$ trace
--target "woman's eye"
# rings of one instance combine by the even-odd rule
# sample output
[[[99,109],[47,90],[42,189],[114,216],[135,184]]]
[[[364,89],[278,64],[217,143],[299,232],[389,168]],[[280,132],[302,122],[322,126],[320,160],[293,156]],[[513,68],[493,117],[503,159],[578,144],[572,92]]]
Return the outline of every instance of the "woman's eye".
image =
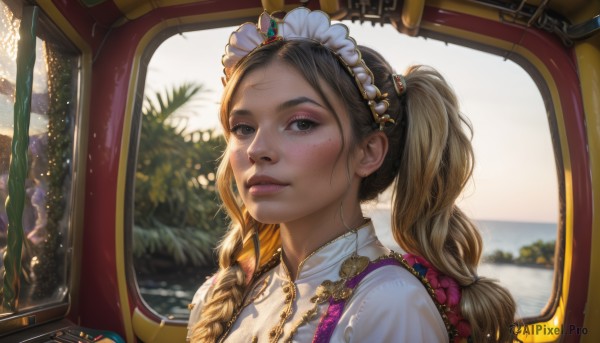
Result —
[[[254,133],[255,129],[252,127],[248,125],[242,124],[237,124],[239,125],[234,125],[230,130],[232,133],[238,136],[244,136],[249,135]]]
[[[290,126],[291,129],[297,131],[306,131],[311,129],[315,127],[317,124],[310,120],[303,119],[299,120],[295,120]]]

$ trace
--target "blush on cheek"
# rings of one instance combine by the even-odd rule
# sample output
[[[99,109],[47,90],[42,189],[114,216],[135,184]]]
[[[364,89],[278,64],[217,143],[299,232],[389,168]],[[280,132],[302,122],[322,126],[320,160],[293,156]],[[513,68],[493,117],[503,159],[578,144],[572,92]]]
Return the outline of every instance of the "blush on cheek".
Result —
[[[329,139],[304,145],[296,145],[291,147],[290,155],[297,163],[301,163],[306,168],[314,170],[318,170],[331,173],[337,165],[335,164],[343,163],[343,158],[340,154],[342,148],[340,140]]]

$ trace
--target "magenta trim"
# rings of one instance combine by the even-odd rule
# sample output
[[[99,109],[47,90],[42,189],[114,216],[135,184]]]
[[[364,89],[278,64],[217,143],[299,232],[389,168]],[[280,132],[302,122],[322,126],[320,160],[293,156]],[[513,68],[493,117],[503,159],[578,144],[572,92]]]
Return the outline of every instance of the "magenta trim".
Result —
[[[345,298],[336,302],[332,297],[329,301],[329,306],[326,313],[321,319],[312,342],[315,343],[325,343],[329,342],[343,312],[346,302]],[[370,263],[365,270],[346,281],[346,288],[354,289],[367,275],[383,266],[392,265],[403,266],[395,258],[386,258]]]

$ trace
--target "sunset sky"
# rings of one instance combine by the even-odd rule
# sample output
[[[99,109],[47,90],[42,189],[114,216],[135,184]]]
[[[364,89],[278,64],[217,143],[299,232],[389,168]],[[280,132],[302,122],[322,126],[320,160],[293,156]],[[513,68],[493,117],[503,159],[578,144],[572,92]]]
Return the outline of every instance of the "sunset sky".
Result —
[[[411,64],[425,64],[437,68],[446,78],[457,92],[463,111],[473,124],[476,161],[474,181],[464,193],[460,205],[471,216],[478,219],[490,219],[541,222],[556,222],[558,214],[557,176],[546,114],[541,95],[529,75],[518,65],[501,57],[429,39],[408,37],[399,33],[389,25],[384,27],[346,23],[350,29],[350,34],[359,44],[372,47],[384,55],[397,71],[402,72]],[[202,98],[188,108],[188,113],[194,113],[189,125],[200,128],[218,127],[217,112],[223,87],[221,81],[222,72],[221,59],[227,39],[234,28],[223,28],[209,31],[190,32],[172,37],[160,46],[151,60],[147,77],[147,89],[154,92],[185,82],[197,82],[203,84],[209,91],[202,94]],[[388,205],[383,201],[379,206]]]

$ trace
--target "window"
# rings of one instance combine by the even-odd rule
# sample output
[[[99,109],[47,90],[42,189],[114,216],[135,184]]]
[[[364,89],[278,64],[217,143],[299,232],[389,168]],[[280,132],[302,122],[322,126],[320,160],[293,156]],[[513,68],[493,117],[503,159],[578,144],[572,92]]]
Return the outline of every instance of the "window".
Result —
[[[142,107],[138,154],[135,177],[133,244],[133,259],[137,282],[144,301],[158,313],[168,318],[186,320],[189,315],[187,306],[199,284],[216,270],[214,247],[222,236],[227,225],[223,214],[219,209],[215,187],[215,174],[217,163],[225,144],[222,136],[215,131],[214,126],[203,126],[198,124],[216,118],[215,114],[207,111],[203,105],[210,94],[203,83],[193,79],[181,78],[167,82],[156,82],[155,78],[162,78],[162,72],[171,73],[181,71],[170,69],[181,62],[177,55],[169,55],[173,52],[170,39],[161,46],[152,58],[149,64],[144,103]],[[201,71],[185,69],[184,75],[199,75]],[[168,58],[166,69],[163,59]]]
[[[480,227],[484,241],[484,261],[479,271],[481,275],[497,278],[512,292],[518,304],[518,317],[538,316],[549,300],[554,278],[553,263],[554,253],[553,242],[557,238],[558,202],[558,182],[550,131],[542,97],[530,76],[518,65],[501,57],[438,41],[404,36],[388,25],[384,27],[347,23],[356,41],[380,51],[400,73],[411,64],[426,64],[438,69],[456,90],[464,112],[473,124],[476,161],[474,180],[463,194],[460,205]],[[163,121],[165,131],[161,136],[151,135],[155,145],[173,147],[177,144],[202,145],[213,149],[212,140],[219,131],[218,116],[222,68],[220,62],[225,43],[234,28],[221,28],[213,30],[190,32],[168,38],[154,53],[148,67],[145,94],[152,99],[164,90],[175,90],[182,85],[193,83],[202,85],[202,91],[193,104],[173,118]],[[154,310],[164,316],[186,320],[188,311],[184,308],[201,282],[215,268],[212,264],[194,265],[189,258],[184,261],[172,255],[159,260],[171,266],[179,265],[177,274],[144,270],[148,264],[135,263],[141,295]],[[166,252],[171,236],[144,222],[150,218],[140,211],[162,193],[167,198],[165,177],[175,178],[175,164],[154,169],[147,173],[139,170],[152,165],[155,156],[140,144],[136,180],[134,249],[136,257],[151,256],[156,263],[157,249],[152,240],[161,241]],[[186,165],[191,171],[186,178],[189,190],[177,190],[183,193],[193,189],[211,190],[215,153],[204,160],[191,158]],[[390,233],[389,202],[384,193],[377,204],[365,205],[366,214],[372,217],[381,240],[392,249],[399,250]],[[196,228],[186,224],[178,224],[177,230],[195,230],[217,235],[216,226],[225,222],[215,220],[212,211],[197,215]],[[203,205],[215,212],[215,195],[203,197]],[[142,121],[142,140],[145,131],[151,133],[146,109]],[[213,244],[218,237],[211,236],[203,244]],[[196,130],[215,130],[210,133],[192,133]],[[148,196],[154,183],[156,196]],[[191,274],[182,274],[179,270],[188,270]],[[173,154],[164,152],[164,158]]]
[[[36,58],[33,74],[28,154],[28,167],[24,184],[25,196],[22,222],[24,233],[23,252],[21,260],[22,272],[15,275],[5,274],[4,260],[0,260],[1,269],[0,278],[20,278],[20,291],[16,309],[3,307],[0,316],[0,322],[8,322],[19,316],[27,315],[56,306],[64,306],[63,315],[68,305],[71,240],[70,214],[71,210],[75,116],[78,75],[78,54],[49,28],[41,13],[37,20]],[[11,249],[7,241],[7,229],[12,229],[8,219],[12,214],[5,208],[5,202],[9,194],[8,185],[13,176],[9,177],[9,168],[11,157],[11,143],[13,139],[15,90],[20,85],[16,75],[17,65],[17,44],[22,12],[26,10],[17,6],[9,7],[7,3],[0,1],[0,252],[10,254]],[[30,316],[28,325],[43,321],[47,316]],[[9,301],[8,295],[1,300]]]

